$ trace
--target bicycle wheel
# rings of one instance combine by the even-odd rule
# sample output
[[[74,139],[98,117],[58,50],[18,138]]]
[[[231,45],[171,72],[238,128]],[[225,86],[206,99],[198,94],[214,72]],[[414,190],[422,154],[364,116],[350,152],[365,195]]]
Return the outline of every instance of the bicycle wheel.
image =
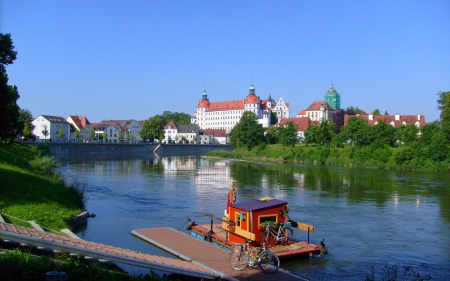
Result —
[[[237,256],[232,253],[230,254],[229,261],[231,267],[236,270],[242,270],[248,266],[249,260],[249,256],[247,252],[244,251],[243,250],[239,256]]]
[[[276,272],[279,268],[280,264],[280,261],[278,257],[274,254],[269,251],[266,251],[260,256],[259,261],[259,265],[262,271],[268,274],[272,274]]]

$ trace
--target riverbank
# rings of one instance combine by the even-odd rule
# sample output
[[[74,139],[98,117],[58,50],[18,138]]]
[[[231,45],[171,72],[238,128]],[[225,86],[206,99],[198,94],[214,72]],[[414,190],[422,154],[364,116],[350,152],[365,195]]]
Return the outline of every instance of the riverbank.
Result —
[[[49,151],[44,147],[32,147],[19,143],[15,143],[11,145],[0,144],[0,177],[2,180],[2,187],[0,190],[0,210],[6,222],[24,226],[30,226],[26,221],[33,220],[38,224],[47,228],[59,231],[61,229],[67,228],[73,229],[67,222],[84,211],[84,202],[82,186],[78,186],[74,185],[66,186],[63,178],[59,174],[55,174],[52,169],[57,166],[56,161],[49,155]]]
[[[220,151],[215,150],[208,153],[207,156],[252,161],[273,162],[295,164],[322,165],[330,166],[351,167],[402,170],[429,171],[446,172],[450,171],[450,164],[448,159],[441,161],[434,161],[425,156],[421,157],[413,157],[410,147],[404,147],[397,148],[385,147],[381,148],[345,146],[341,148],[335,147],[331,148],[322,146],[309,146],[302,144],[298,144],[293,147],[286,147],[279,144],[274,145],[262,145],[256,147],[250,151],[244,150]]]

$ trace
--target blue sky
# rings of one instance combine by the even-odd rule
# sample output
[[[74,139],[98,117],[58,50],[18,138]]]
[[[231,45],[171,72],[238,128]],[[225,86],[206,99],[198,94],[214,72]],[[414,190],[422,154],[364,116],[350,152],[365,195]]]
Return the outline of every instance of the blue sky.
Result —
[[[383,113],[408,115],[423,114],[429,123],[440,118],[436,100],[438,91],[450,91],[450,1],[248,1],[106,1],[102,0],[92,1],[14,1],[0,0],[0,33],[11,33],[18,56],[14,64],[7,67],[10,83],[17,86],[21,96],[18,102],[20,107],[30,110],[35,117],[42,114],[59,116],[84,115],[93,123],[106,119],[131,119],[144,120],[166,110],[193,114],[205,88],[211,102],[244,99],[253,80],[257,95],[264,99],[271,95],[276,101],[281,97],[291,105],[291,118],[315,101],[320,101],[332,83],[341,96],[341,107],[358,107],[368,112],[378,109]]]

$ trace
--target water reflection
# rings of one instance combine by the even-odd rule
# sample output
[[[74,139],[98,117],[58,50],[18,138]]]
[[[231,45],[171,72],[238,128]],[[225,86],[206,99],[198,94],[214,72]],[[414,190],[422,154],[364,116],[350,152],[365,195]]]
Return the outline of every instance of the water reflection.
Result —
[[[133,159],[123,159],[69,160],[64,162],[60,171],[69,178],[87,182],[88,209],[96,212],[97,218],[89,221],[87,229],[78,234],[85,239],[146,252],[165,255],[159,250],[131,237],[130,230],[142,228],[168,226],[180,229],[188,217],[207,224],[210,219],[201,215],[202,211],[220,216],[224,211],[227,193],[232,182],[236,182],[238,202],[270,195],[290,202],[291,218],[316,226],[316,232],[311,235],[313,243],[325,238],[331,252],[326,258],[287,262],[282,266],[296,273],[313,278],[318,277],[364,280],[371,267],[381,268],[389,264],[410,265],[422,274],[431,274],[435,280],[449,275],[450,253],[442,246],[450,243],[450,178],[447,174],[308,166],[302,165],[286,165],[210,159],[199,156],[165,156]],[[307,240],[306,232],[296,231],[293,236]]]

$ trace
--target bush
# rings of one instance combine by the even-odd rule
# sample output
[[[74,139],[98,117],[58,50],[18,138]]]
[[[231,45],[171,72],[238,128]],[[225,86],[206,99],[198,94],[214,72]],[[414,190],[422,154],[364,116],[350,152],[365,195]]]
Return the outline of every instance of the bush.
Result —
[[[30,164],[34,172],[40,175],[47,176],[53,175],[55,170],[59,167],[58,166],[57,162],[54,156],[36,156],[32,161],[31,159]]]

